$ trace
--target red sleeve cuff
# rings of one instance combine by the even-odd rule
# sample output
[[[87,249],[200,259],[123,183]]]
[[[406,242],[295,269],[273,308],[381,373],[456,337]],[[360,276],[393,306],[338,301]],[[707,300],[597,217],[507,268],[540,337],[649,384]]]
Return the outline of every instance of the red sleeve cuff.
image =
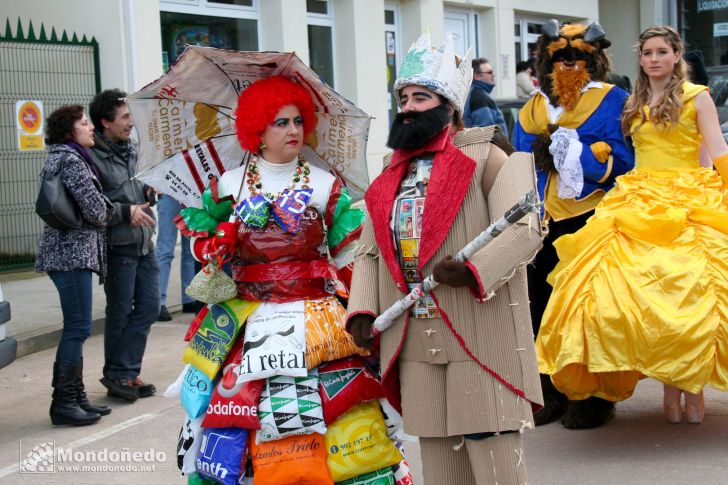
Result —
[[[469,268],[471,272],[474,276],[478,284],[477,288],[470,286],[469,285],[468,290],[472,293],[473,297],[477,299],[480,304],[488,299],[488,295],[485,291],[479,273],[475,267],[469,261],[465,261],[465,265]]]

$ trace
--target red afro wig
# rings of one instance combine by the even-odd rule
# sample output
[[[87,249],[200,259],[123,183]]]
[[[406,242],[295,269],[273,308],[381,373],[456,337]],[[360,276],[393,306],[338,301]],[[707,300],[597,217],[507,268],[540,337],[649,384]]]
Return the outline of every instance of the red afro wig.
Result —
[[[310,134],[316,125],[316,117],[313,102],[308,91],[301,85],[281,76],[276,76],[257,81],[243,91],[238,100],[238,105],[236,111],[236,123],[237,135],[242,148],[253,153],[258,153],[261,140],[261,135],[267,126],[274,121],[276,115],[281,108],[291,104],[295,105],[299,110],[303,119],[304,138]]]

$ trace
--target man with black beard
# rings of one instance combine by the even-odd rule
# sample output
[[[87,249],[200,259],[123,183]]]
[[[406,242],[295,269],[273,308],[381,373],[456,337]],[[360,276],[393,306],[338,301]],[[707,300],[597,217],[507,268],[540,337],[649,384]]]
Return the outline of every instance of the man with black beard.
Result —
[[[541,396],[530,324],[524,266],[541,247],[541,235],[537,217],[514,225],[463,264],[451,257],[536,185],[531,156],[520,152],[509,156],[491,142],[496,126],[462,131],[461,117],[472,72],[468,59],[456,58],[448,41],[445,48],[433,51],[425,35],[409,51],[393,88],[402,112],[395,118],[387,144],[395,151],[385,159],[386,168],[364,195],[369,216],[365,221],[353,273],[346,326],[360,346],[379,347],[384,389],[389,402],[402,414],[405,432],[419,436],[425,484],[520,484],[528,481],[520,431],[532,424],[532,407],[540,407]],[[417,285],[430,273],[442,284],[423,298],[374,341],[369,335],[374,318]]]

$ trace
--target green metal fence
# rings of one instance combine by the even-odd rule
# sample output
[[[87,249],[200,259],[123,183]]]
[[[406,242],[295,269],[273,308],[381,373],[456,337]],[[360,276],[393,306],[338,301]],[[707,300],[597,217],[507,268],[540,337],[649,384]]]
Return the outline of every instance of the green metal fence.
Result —
[[[19,18],[14,36],[7,18],[4,36],[0,34],[0,272],[9,271],[32,267],[35,257],[37,239],[42,229],[42,223],[35,213],[34,206],[38,188],[38,177],[46,155],[46,151],[19,151],[16,133],[16,102],[20,100],[38,100],[42,102],[46,117],[58,107],[68,104],[80,104],[87,106],[92,97],[100,91],[99,58],[98,42],[93,38],[88,41],[84,35],[80,41],[75,33],[69,38],[65,31],[58,38],[54,28],[48,37],[42,24],[37,37],[31,21],[26,35]]]

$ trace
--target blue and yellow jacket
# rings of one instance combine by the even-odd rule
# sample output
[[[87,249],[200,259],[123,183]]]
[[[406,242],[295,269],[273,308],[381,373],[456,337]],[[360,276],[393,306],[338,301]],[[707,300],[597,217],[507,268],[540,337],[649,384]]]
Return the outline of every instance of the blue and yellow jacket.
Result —
[[[573,110],[561,112],[553,123],[549,119],[549,102],[544,94],[540,93],[530,99],[519,112],[519,118],[514,131],[514,145],[516,150],[530,152],[538,135],[548,132],[548,124],[552,123],[561,127],[576,129],[583,147],[580,158],[584,174],[584,186],[580,195],[575,199],[559,199],[557,194],[555,172],[545,172],[537,167],[538,188],[540,197],[545,203],[545,217],[557,220],[563,220],[583,214],[593,209],[605,193],[613,187],[615,178],[632,169],[634,165],[634,155],[621,133],[620,118],[624,103],[628,94],[620,88],[606,83],[590,83]],[[607,144],[612,151],[606,150],[603,143]]]

